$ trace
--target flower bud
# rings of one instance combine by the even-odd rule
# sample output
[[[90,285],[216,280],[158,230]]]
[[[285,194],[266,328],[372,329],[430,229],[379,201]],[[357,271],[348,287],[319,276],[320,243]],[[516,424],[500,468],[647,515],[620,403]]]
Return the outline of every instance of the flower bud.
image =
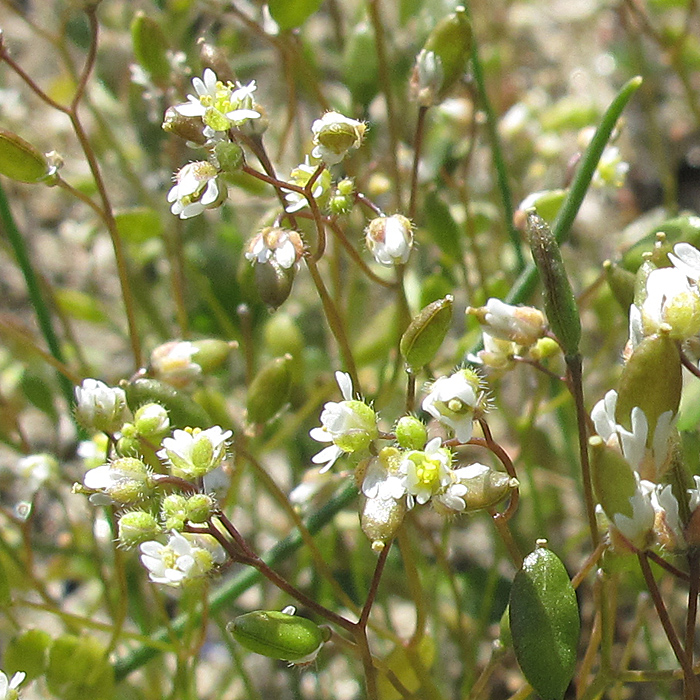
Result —
[[[137,11],[131,23],[131,35],[135,59],[148,73],[156,85],[162,86],[167,85],[170,77],[171,67],[168,58],[168,43],[162,28],[154,19],[146,15],[141,11]]]
[[[117,441],[116,446],[117,454],[121,457],[138,457],[140,453],[141,449],[140,443],[138,437],[138,433],[134,425],[130,423],[126,423],[122,426],[121,435]]]
[[[427,441],[427,429],[424,423],[414,416],[407,415],[400,418],[396,425],[395,430],[396,439],[398,443],[403,449],[412,450],[422,450]]]
[[[413,236],[411,223],[406,217],[397,214],[389,217],[380,217],[373,219],[365,229],[365,241],[368,248],[378,263],[389,267],[407,262],[413,245]]]
[[[486,306],[477,308],[467,307],[466,314],[475,316],[478,321],[491,336],[516,343],[525,346],[533,345],[544,336],[547,326],[544,316],[538,309],[531,307],[509,305],[495,298],[491,298],[487,302]]]
[[[86,488],[94,492],[103,494],[113,501],[125,505],[136,503],[145,499],[153,489],[154,485],[152,474],[146,465],[139,459],[131,457],[121,457],[108,463],[90,470],[84,475],[83,483]]]
[[[534,346],[530,348],[529,353],[531,358],[538,361],[557,356],[561,350],[557,342],[553,338],[545,337],[538,340]]]
[[[75,391],[76,405],[75,412],[77,420],[85,427],[91,430],[113,433],[118,431],[128,417],[128,411],[125,393],[123,389],[110,387],[98,380],[88,378],[83,381],[80,387],[76,387]]]
[[[195,494],[187,498],[185,508],[186,518],[193,523],[204,523],[211,517],[216,505],[214,499],[207,494]]]
[[[344,178],[338,182],[335,191],[331,196],[328,205],[331,214],[337,215],[349,213],[353,206],[355,201],[354,197],[355,191],[354,179],[350,178]]]
[[[433,29],[425,42],[423,49],[427,52],[433,52],[440,60],[443,77],[439,95],[443,96],[456,82],[464,72],[466,63],[470,55],[472,46],[472,33],[471,24],[463,6],[457,6],[454,12],[441,19]]]
[[[164,529],[168,531],[174,530],[179,531],[183,530],[185,522],[188,518],[187,511],[187,499],[180,494],[170,494],[161,501],[161,518],[164,524]]]
[[[362,530],[371,542],[372,550],[379,553],[396,534],[402,523],[407,510],[405,498],[398,500],[390,497],[385,499],[377,497],[364,499],[360,517]]]
[[[140,407],[135,413],[134,426],[138,434],[148,439],[159,439],[170,429],[170,422],[167,410],[161,405],[157,403],[149,403]]]
[[[306,663],[314,659],[327,637],[320,627],[308,619],[289,614],[285,612],[260,610],[239,616],[227,625],[227,629],[240,644],[249,650],[268,657],[298,663]]]
[[[366,130],[366,123],[349,118],[337,112],[327,112],[322,118],[313,122],[312,126],[313,140],[315,147],[312,152],[313,157],[321,159],[328,165],[333,165],[341,162],[349,150],[358,148],[361,144]]]
[[[16,181],[27,183],[37,183],[44,179],[51,172],[46,158],[37,148],[14,133],[0,127],[0,174]]]
[[[606,260],[603,264],[606,279],[613,296],[623,309],[626,312],[634,301],[635,279],[635,275],[612,261]]]
[[[178,388],[185,388],[201,375],[202,367],[193,359],[198,353],[198,348],[192,343],[188,341],[170,341],[155,348],[151,353],[149,365],[149,371],[158,379]]]
[[[549,323],[567,355],[577,355],[581,334],[581,325],[577,304],[566,273],[558,245],[549,227],[543,219],[531,210],[528,214],[527,222],[528,236],[533,256],[544,286],[545,309]]]
[[[417,56],[410,81],[411,98],[424,107],[429,107],[439,102],[438,96],[444,81],[444,72],[440,56],[433,51],[422,49]]]
[[[199,145],[203,145],[207,140],[203,133],[204,127],[205,126],[200,116],[185,116],[179,113],[173,106],[167,108],[162,125],[163,130],[187,141]]]
[[[415,373],[431,361],[434,357],[442,343],[450,326],[452,315],[453,297],[449,295],[428,305],[413,319],[402,336],[400,343],[400,350],[409,371]]]
[[[287,402],[291,387],[291,366],[292,356],[287,354],[284,356],[273,360],[264,366],[252,381],[248,391],[247,408],[247,415],[249,423],[261,424],[266,422],[275,416]]]
[[[223,173],[233,173],[239,171],[244,162],[244,156],[243,151],[238,143],[230,141],[218,141],[213,149],[220,168]]]
[[[161,533],[161,529],[156,519],[152,514],[142,510],[137,510],[124,513],[119,519],[118,528],[118,538],[121,545],[126,548],[133,548],[141,543],[152,539]]]

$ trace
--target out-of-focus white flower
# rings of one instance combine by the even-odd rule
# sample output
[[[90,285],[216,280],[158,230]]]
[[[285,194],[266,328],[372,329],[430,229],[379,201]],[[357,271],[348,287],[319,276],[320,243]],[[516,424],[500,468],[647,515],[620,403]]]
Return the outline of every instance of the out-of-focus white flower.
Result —
[[[482,333],[483,349],[474,354],[470,353],[466,358],[471,362],[496,370],[507,370],[513,367],[515,363],[513,358],[518,355],[518,347],[516,343],[498,338],[494,337],[484,329]]]
[[[76,407],[75,411],[77,420],[87,428],[108,433],[113,433],[119,430],[125,421],[130,418],[124,390],[118,387],[113,388],[96,379],[87,378],[75,389]]]
[[[402,452],[394,447],[385,447],[380,452],[378,456],[369,461],[362,484],[362,493],[368,498],[377,498],[384,501],[390,498],[397,500],[401,499],[406,493],[405,475],[401,471]]]
[[[700,293],[695,285],[690,285],[685,272],[674,267],[654,269],[648,276],[646,283],[646,297],[641,307],[642,328],[644,336],[650,335],[659,331],[662,325],[667,327],[671,338],[682,341],[690,338],[700,332]]]
[[[104,463],[108,455],[109,443],[108,437],[103,433],[96,433],[92,439],[80,442],[77,449],[77,454],[83,461],[83,465],[87,470],[97,467]]]
[[[442,440],[437,436],[428,442],[423,451],[414,450],[407,453],[401,462],[400,469],[404,477],[406,491],[408,495],[407,503],[410,509],[415,503],[424,504],[440,492],[444,493],[446,488],[453,483],[451,469],[452,456],[449,450],[441,446]]]
[[[140,459],[128,457],[122,457],[90,470],[83,476],[83,484],[87,489],[97,492],[91,497],[91,501],[97,505],[102,505],[113,501],[122,504],[132,504],[142,500],[151,492],[154,486],[153,476],[147,466]]]
[[[411,222],[406,217],[397,214],[389,217],[380,217],[373,219],[365,229],[365,240],[368,248],[378,263],[387,267],[406,263],[410,255],[413,243],[413,236]]]
[[[475,316],[484,329],[493,337],[513,342],[519,345],[528,346],[535,344],[539,339],[543,337],[547,329],[547,324],[542,312],[533,307],[509,305],[496,298],[490,298],[484,307],[468,307],[465,313]]]
[[[319,206],[324,206],[330,196],[332,180],[329,170],[324,170],[315,181],[313,186],[312,195],[319,204]],[[304,163],[300,164],[292,170],[289,181],[293,184],[299,187],[305,187],[318,168],[310,163],[307,156]],[[308,202],[305,196],[297,192],[292,191],[285,194],[285,199],[288,203],[285,208],[288,213],[293,213],[301,210],[308,206]]]
[[[650,482],[644,483],[640,481],[639,475],[635,472],[637,483],[637,488],[635,493],[629,500],[632,510],[632,517],[619,513],[613,514],[613,523],[616,529],[637,549],[646,549],[651,543],[656,514],[652,502],[651,495],[654,485]],[[650,483],[652,488],[648,488]]]
[[[422,402],[422,408],[434,418],[454,431],[456,438],[461,442],[468,442],[471,438],[473,430],[473,421],[478,418],[484,413],[486,400],[480,388],[480,378],[473,370],[461,369],[449,376],[440,377],[431,386],[429,392]]]
[[[17,689],[24,680],[27,674],[23,672],[16,672],[9,681],[5,673],[0,670],[0,700],[16,700],[19,696]]]
[[[269,227],[264,229],[249,241],[245,256],[250,262],[262,264],[274,259],[278,265],[285,269],[289,269],[300,260],[303,253],[303,243],[298,232],[274,227]]]
[[[626,460],[634,470],[647,474],[650,470],[655,478],[662,470],[668,458],[671,445],[670,441],[675,417],[670,410],[663,413],[658,417],[653,437],[649,446],[648,434],[649,428],[647,419],[642,409],[636,406],[632,409],[630,417],[631,431],[616,422],[615,417],[618,394],[612,389],[592,409],[591,416],[598,434],[609,446],[619,448]],[[651,469],[646,465],[651,461]]]
[[[244,86],[239,84],[235,86],[230,83],[225,84],[217,79],[216,74],[208,67],[203,74],[203,78],[195,77],[192,82],[196,95],[189,94],[187,103],[177,105],[173,108],[182,115],[187,117],[200,116],[208,127],[215,131],[226,131],[233,126],[239,126],[251,119],[256,119],[260,117],[260,112],[255,109],[253,94],[256,89],[255,80]]]
[[[206,209],[215,207],[225,198],[226,192],[219,179],[217,168],[208,161],[199,161],[186,164],[175,175],[176,184],[172,187],[167,196],[167,201],[172,203],[171,212],[183,219],[191,218],[200,214]]]
[[[349,150],[353,148],[357,148],[361,145],[366,129],[366,123],[346,117],[340,113],[331,111],[324,114],[322,118],[314,121],[312,127],[314,148],[312,152],[312,156],[321,160],[328,165],[333,165],[341,162]]]
[[[162,449],[156,453],[160,458],[169,462],[173,476],[185,479],[196,479],[202,477],[220,466],[226,455],[226,441],[233,435],[231,430],[224,431],[220,426],[214,426],[205,430],[197,428],[188,428],[184,430],[175,430],[172,437],[167,437],[162,440]]]
[[[619,188],[624,185],[629,168],[629,164],[622,159],[620,149],[616,146],[606,146],[603,152],[593,175],[592,184],[597,187],[608,187]]]
[[[212,537],[204,535],[184,534],[173,531],[165,545],[155,541],[149,541],[140,545],[142,563],[148,571],[150,580],[155,583],[159,583],[175,587],[200,579],[210,573],[216,565],[223,563],[226,559],[226,555],[222,547]]]
[[[679,504],[673,492],[671,485],[656,484],[648,481],[640,481],[650,492],[650,499],[655,512],[655,523],[654,527],[659,543],[674,551],[685,548],[685,540],[679,514]]]
[[[202,374],[202,367],[193,359],[199,350],[191,341],[170,341],[155,348],[151,353],[149,369],[156,378],[179,388],[185,387]]]
[[[410,82],[411,94],[412,98],[422,106],[428,107],[434,105],[438,100],[438,96],[444,80],[444,71],[440,56],[434,52],[422,49],[417,56]]]
[[[24,481],[31,494],[35,493],[48,482],[53,481],[58,478],[58,461],[53,455],[46,453],[40,453],[29,455],[18,460],[15,471],[16,475]]]
[[[347,373],[336,372],[335,377],[345,401],[326,403],[320,417],[322,426],[310,430],[310,436],[316,441],[334,443],[312,457],[312,462],[324,465],[320,471],[324,472],[331,468],[340,455],[345,452],[351,453],[366,449],[378,434],[376,414],[372,408],[363,402],[353,399],[353,390],[351,378]]]

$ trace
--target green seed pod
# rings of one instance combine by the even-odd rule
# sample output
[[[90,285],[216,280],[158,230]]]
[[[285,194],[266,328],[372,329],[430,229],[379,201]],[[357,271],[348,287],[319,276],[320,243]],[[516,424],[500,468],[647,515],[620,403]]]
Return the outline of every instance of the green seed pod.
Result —
[[[396,425],[395,430],[396,440],[403,449],[410,450],[422,450],[427,441],[427,429],[424,423],[414,416],[407,415],[400,418]]]
[[[273,258],[264,263],[255,263],[253,267],[256,288],[261,300],[273,309],[277,309],[289,297],[296,272],[296,266],[285,268],[279,265]]]
[[[124,384],[124,388],[128,404],[132,411],[135,411],[144,404],[157,403],[167,409],[172,428],[197,427],[205,429],[211,426],[212,422],[202,407],[186,395],[166,383],[150,378],[141,377]]]
[[[518,480],[509,476],[506,472],[500,471],[483,465],[471,464],[473,473],[469,476],[460,479],[460,483],[468,489],[462,497],[466,504],[466,512],[473,512],[493,507],[505,499],[513,490],[519,486]]]
[[[238,143],[230,141],[218,141],[214,148],[214,153],[221,169],[223,173],[230,173],[239,171],[244,162],[244,155],[242,149]]]
[[[355,24],[346,41],[343,60],[344,74],[344,84],[348,87],[354,101],[364,106],[368,105],[378,93],[378,64],[374,32],[367,21],[362,21]]]
[[[599,436],[590,437],[589,443],[591,450],[591,474],[596,497],[608,519],[611,523],[616,514],[621,514],[631,518],[633,514],[633,508],[629,500],[636,494],[637,486],[633,470],[619,451],[607,446]]]
[[[453,297],[449,295],[441,299],[433,302],[424,308],[411,322],[401,338],[400,345],[400,351],[404,359],[408,371],[414,373],[418,371],[432,360],[440,347],[448,331],[452,317]]]
[[[192,117],[188,117],[180,114],[172,107],[168,107],[165,113],[162,127],[166,132],[171,133],[186,141],[192,142],[198,145],[204,144],[206,140],[203,131],[205,125],[200,116]]]
[[[247,415],[249,423],[260,424],[265,423],[276,415],[287,402],[291,387],[291,371],[290,364],[292,357],[288,354],[282,357],[274,359],[263,367],[252,381],[248,391],[247,408]]]
[[[227,625],[227,629],[240,644],[249,650],[268,657],[293,662],[305,662],[313,659],[326,639],[323,630],[311,620],[278,611],[255,611],[237,617]]]
[[[30,629],[13,638],[5,648],[3,656],[3,668],[7,675],[11,676],[17,672],[23,671],[26,675],[26,682],[34,680],[44,674],[48,661],[48,650],[52,642],[51,634],[41,629]]]
[[[206,374],[216,370],[223,366],[228,359],[231,351],[238,344],[216,339],[202,339],[191,342],[197,348],[197,352],[193,357],[193,361],[202,368],[202,372]]]
[[[671,411],[675,415],[678,410],[682,389],[682,369],[680,351],[677,343],[664,333],[659,333],[646,338],[637,346],[623,369],[618,388],[618,396],[615,414],[615,421],[627,429],[631,430],[631,412],[634,407],[639,407],[644,413],[648,422],[648,445],[653,438],[659,416],[667,411]]]
[[[562,562],[553,552],[538,543],[537,549],[525,558],[521,570],[516,573],[511,590],[509,606],[509,620],[513,644],[517,660],[526,678],[543,700],[561,700],[574,674],[577,648],[580,632],[580,621],[575,592]]]
[[[161,529],[156,519],[151,513],[140,510],[137,510],[124,513],[120,518],[118,525],[118,538],[121,545],[126,548],[132,548],[143,542],[153,539],[161,533]]]
[[[606,260],[603,264],[606,280],[614,298],[620,305],[625,312],[628,312],[630,306],[634,303],[635,293],[635,275],[612,261]]]
[[[471,23],[463,6],[457,6],[454,12],[441,19],[431,32],[426,41],[423,48],[427,52],[432,51],[439,57],[442,65],[443,79],[440,93],[442,97],[449,90],[464,73],[467,60],[470,56],[472,45],[472,32]]]
[[[364,500],[361,510],[360,518],[362,530],[371,542],[372,549],[377,553],[384,549],[387,543],[395,536],[403,521],[407,509],[405,499],[397,500],[390,498],[385,499],[377,498],[369,498]]]
[[[313,14],[320,8],[322,0],[295,0],[291,2],[288,0],[269,0],[268,5],[270,14],[279,27],[281,31],[286,31],[300,26]]]
[[[200,43],[200,60],[203,69],[209,68],[214,71],[218,79],[225,84],[229,82],[236,84],[237,77],[224,51],[218,47],[205,42]]]
[[[577,355],[581,336],[581,324],[576,301],[565,270],[558,245],[547,223],[534,212],[530,211],[527,218],[528,237],[534,259],[544,286],[545,309],[550,326],[561,343],[567,356]]]
[[[49,173],[49,166],[46,158],[37,148],[14,133],[0,127],[0,174],[17,181],[27,183],[37,183],[46,177]]]
[[[134,55],[139,65],[146,70],[156,85],[163,86],[168,85],[171,69],[167,54],[169,46],[165,35],[159,24],[152,18],[147,16],[139,10],[133,18],[131,25],[131,32]]]

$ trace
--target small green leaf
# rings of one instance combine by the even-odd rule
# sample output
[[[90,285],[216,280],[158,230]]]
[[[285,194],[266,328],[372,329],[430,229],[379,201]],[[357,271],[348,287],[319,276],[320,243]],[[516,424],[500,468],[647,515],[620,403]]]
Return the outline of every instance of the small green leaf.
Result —
[[[560,559],[546,547],[538,546],[524,561],[521,570],[516,573],[511,590],[509,608],[510,630],[517,660],[527,680],[544,700],[561,700],[574,674],[580,630],[580,622],[576,596],[565,568]]]
[[[148,72],[155,83],[159,85],[167,84],[170,76],[171,68],[167,55],[168,43],[165,35],[159,24],[152,18],[139,11],[135,15],[131,25],[131,31],[134,54],[137,62]]]
[[[455,261],[462,260],[461,230],[454,218],[447,204],[440,197],[434,189],[426,195],[424,208],[425,218],[425,226],[432,239],[446,256]]]
[[[162,225],[160,217],[156,211],[147,207],[135,207],[133,208],[121,211],[115,214],[115,222],[120,235],[128,242],[136,244],[142,243],[152,238],[156,238],[162,236]]]
[[[73,318],[99,324],[108,322],[108,317],[98,300],[87,294],[78,290],[65,288],[54,290],[54,297],[57,304],[64,313]]]
[[[39,629],[30,629],[13,638],[6,647],[3,658],[3,668],[6,674],[10,676],[17,672],[26,672],[28,682],[44,674],[48,661],[48,649],[52,642],[51,636],[46,631]]]
[[[299,27],[313,14],[320,8],[323,0],[269,0],[268,5],[270,14],[279,27],[281,31],[284,31]]]
[[[84,636],[64,635],[55,640],[49,651],[49,661],[46,673],[46,679],[49,690],[63,700],[111,700],[114,696],[114,676],[112,667],[107,659],[106,650],[95,638]]]
[[[22,374],[21,381],[22,390],[24,395],[30,403],[48,416],[52,421],[58,421],[58,414],[53,399],[53,395],[51,389],[47,384],[44,378],[35,372],[25,369]]]

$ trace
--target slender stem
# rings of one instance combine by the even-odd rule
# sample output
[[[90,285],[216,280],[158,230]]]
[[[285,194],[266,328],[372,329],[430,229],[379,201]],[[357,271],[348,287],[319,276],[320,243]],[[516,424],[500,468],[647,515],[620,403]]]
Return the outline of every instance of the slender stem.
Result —
[[[599,560],[602,555],[608,547],[607,543],[601,540],[594,551],[589,555],[579,570],[571,580],[572,587],[576,590]]]
[[[408,217],[412,222],[415,217],[417,204],[418,172],[423,142],[426,118],[429,107],[422,104],[419,108],[414,137],[414,154],[411,175],[411,184]]]
[[[638,552],[638,558],[642,572],[664,630],[675,655],[683,671],[685,683],[690,686],[695,697],[700,699],[700,682],[695,675],[688,657],[682,647],[669,616],[652,572],[645,552]]]
[[[700,368],[697,367],[693,361],[688,358],[686,354],[681,349],[681,361],[683,366],[692,374],[696,377],[700,378]]]
[[[700,560],[697,550],[691,550],[688,555],[689,574],[690,584],[688,594],[688,606],[686,616],[685,641],[685,649],[689,664],[692,665],[694,657],[694,645],[698,606],[698,594],[700,586]]]
[[[370,613],[375,600],[381,578],[391,546],[392,542],[388,541],[382,550],[379,555],[368,594],[359,619],[356,624],[358,628],[366,629]]]
[[[406,396],[405,407],[406,413],[412,413],[415,407],[416,387],[416,378],[414,373],[407,371],[407,381]]]

